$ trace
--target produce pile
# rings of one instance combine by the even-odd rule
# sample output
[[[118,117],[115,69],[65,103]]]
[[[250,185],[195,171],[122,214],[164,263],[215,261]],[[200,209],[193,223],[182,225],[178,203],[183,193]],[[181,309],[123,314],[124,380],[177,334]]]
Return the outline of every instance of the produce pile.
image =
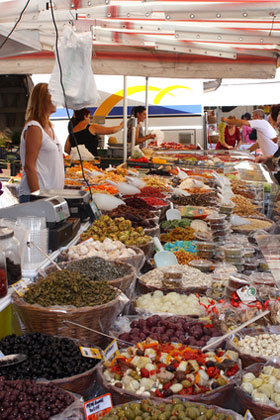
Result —
[[[165,398],[174,395],[194,395],[208,392],[227,384],[230,378],[234,376],[240,369],[240,361],[237,352],[219,349],[215,351],[207,352],[203,353],[199,350],[181,344],[171,343],[164,344],[147,340],[123,351],[111,362],[105,363],[106,369],[103,375],[109,383],[120,388],[146,396],[154,396],[160,398]]]
[[[139,320],[135,320],[130,323],[130,331],[120,334],[119,338],[129,343],[136,344],[149,338],[153,340],[156,340],[161,343],[175,342],[179,339],[182,344],[193,346],[202,347],[213,337],[221,336],[222,334],[221,330],[213,324],[191,319],[174,316],[166,317],[155,315],[145,319],[141,318]]]
[[[64,269],[66,270],[55,271],[40,281],[30,286],[23,297],[24,301],[30,304],[36,304],[45,307],[56,305],[66,306],[71,305],[78,307],[102,305],[109,302],[114,299],[116,295],[116,291],[109,286],[105,281],[92,281],[85,275],[78,272]]]
[[[25,419],[29,420],[42,419],[47,420],[56,415],[63,412],[74,400],[73,396],[53,384],[41,384],[28,380],[22,380],[10,381],[0,377],[0,405],[1,409],[0,416],[0,420],[17,419]]]
[[[52,381],[81,393],[87,401],[99,394],[92,375],[99,375],[96,383],[104,385],[104,393],[111,393],[114,407],[104,417],[109,420],[240,420],[249,408],[256,420],[262,420],[270,416],[262,403],[280,414],[280,369],[278,365],[280,338],[280,293],[275,275],[278,264],[277,238],[273,234],[279,226],[279,200],[271,213],[272,201],[267,204],[268,187],[240,179],[245,169],[228,174],[234,160],[229,156],[207,156],[204,151],[199,154],[166,152],[149,160],[143,157],[138,176],[125,168],[101,170],[93,165],[85,167],[95,203],[102,215],[81,229],[71,244],[62,251],[57,259],[62,271],[46,266],[22,294],[21,299],[13,291],[12,302],[21,322],[22,336],[10,335],[0,340],[0,350],[4,355],[25,354],[27,359],[11,366],[0,356],[0,418],[5,413],[5,420],[46,419],[60,412],[74,400],[71,395],[30,381],[41,379]],[[270,312],[239,333],[219,340],[222,335],[263,312],[268,307]],[[68,183],[86,189],[81,180],[81,167],[67,169]],[[179,220],[167,220],[173,212],[166,213],[173,203]],[[19,276],[19,272],[7,261],[10,277]],[[165,252],[155,257],[155,252],[161,249],[155,237],[159,238]],[[224,410],[220,407],[236,410],[241,416]],[[75,323],[70,326],[61,328],[69,319]],[[166,165],[171,154],[174,164]],[[114,187],[106,181],[121,183]],[[104,353],[93,347],[98,343]],[[82,402],[75,401],[76,405],[82,409]],[[64,419],[77,419],[74,414]],[[119,350],[112,341],[115,337]]]
[[[75,345],[73,341],[67,338],[55,337],[37,332],[37,333],[24,334],[20,336],[12,335],[7,336],[0,341],[0,350],[4,355],[20,353],[27,355],[27,359],[21,363],[16,365],[0,367],[0,375],[8,380],[45,378],[51,380],[70,377],[84,372],[94,367],[97,363],[97,359],[83,357],[78,346]]]
[[[149,236],[145,234],[143,227],[133,228],[132,226],[132,222],[121,217],[113,220],[109,216],[105,215],[98,220],[96,220],[88,230],[81,234],[81,240],[83,241],[91,238],[94,240],[98,240],[103,242],[107,237],[114,240],[118,240],[126,245],[141,245],[145,244],[151,240]]]

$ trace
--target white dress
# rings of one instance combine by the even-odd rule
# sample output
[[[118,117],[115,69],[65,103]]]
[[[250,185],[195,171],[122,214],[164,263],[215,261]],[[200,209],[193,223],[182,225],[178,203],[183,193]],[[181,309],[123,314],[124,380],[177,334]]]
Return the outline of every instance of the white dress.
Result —
[[[19,189],[19,196],[30,194],[30,189],[27,180],[26,174],[24,170],[25,162],[26,144],[24,134],[28,127],[33,126],[38,126],[42,132],[42,142],[36,163],[36,170],[40,189],[64,189],[64,165],[62,148],[56,136],[54,140],[48,135],[39,122],[31,120],[25,125],[21,135],[20,148],[20,154],[23,171],[22,178]]]

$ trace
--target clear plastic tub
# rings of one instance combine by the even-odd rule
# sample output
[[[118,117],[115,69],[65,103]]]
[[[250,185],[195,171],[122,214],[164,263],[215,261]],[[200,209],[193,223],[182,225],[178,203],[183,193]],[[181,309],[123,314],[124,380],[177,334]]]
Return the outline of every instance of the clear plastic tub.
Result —
[[[214,268],[214,275],[216,275],[222,277],[226,280],[228,281],[230,276],[236,273],[237,273],[237,271],[236,267],[232,264],[222,263],[218,263],[220,264],[216,264]]]
[[[255,248],[251,247],[246,247],[248,248],[243,249],[243,257],[246,258],[253,258],[255,253]]]
[[[211,229],[219,229],[219,227],[224,227],[224,226],[226,222],[226,218],[227,216],[223,214],[212,214],[214,215],[209,215],[206,220],[210,225]]]
[[[247,276],[243,274],[240,274],[236,273],[238,274],[231,275],[229,279],[229,283],[228,286],[233,289],[236,290],[246,285],[250,285],[251,281],[251,279]]]
[[[243,263],[243,259],[241,255],[239,256],[225,256],[225,261],[228,262],[232,264],[241,264]]]
[[[212,242],[197,242],[197,247],[196,245],[198,255],[202,257],[204,259],[210,259],[214,256],[216,248],[216,244]]]
[[[249,271],[254,271],[256,270],[258,265],[258,261],[256,259],[252,258],[248,259],[245,259],[244,262],[244,270]]]
[[[258,273],[253,273],[250,277],[254,284],[259,285],[264,285],[274,287],[275,285],[274,277],[269,273],[262,273],[256,272]]]
[[[226,258],[231,257],[242,257],[242,248],[240,245],[230,244],[226,244],[222,249]]]
[[[214,266],[212,262],[208,260],[200,259],[202,260],[196,260],[190,261],[189,265],[194,268],[196,268],[203,272],[209,272],[213,271]]]
[[[228,215],[232,214],[233,210],[235,206],[234,204],[225,205],[225,204],[220,206],[219,211],[224,214],[230,214]]]

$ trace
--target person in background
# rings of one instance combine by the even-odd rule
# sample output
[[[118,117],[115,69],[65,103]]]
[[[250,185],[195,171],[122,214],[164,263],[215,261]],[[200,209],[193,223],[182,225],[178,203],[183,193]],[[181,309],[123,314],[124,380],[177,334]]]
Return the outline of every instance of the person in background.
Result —
[[[280,134],[279,126],[278,117],[280,110],[280,104],[274,104],[276,105],[272,105],[270,109],[270,113],[267,120],[272,126],[275,130],[277,134],[278,138]]]
[[[64,149],[66,153],[70,154],[72,148],[76,146],[76,141],[78,145],[84,145],[89,152],[94,156],[97,154],[99,136],[97,135],[112,134],[119,132],[123,127],[123,121],[119,126],[105,127],[98,124],[90,124],[90,111],[86,108],[74,111],[75,118],[74,122],[76,123],[73,128],[70,124],[70,132],[65,144]]]
[[[27,202],[30,200],[30,193],[40,189],[64,189],[64,163],[61,145],[55,135],[50,119],[50,115],[56,111],[56,107],[52,103],[47,83],[40,83],[35,85],[29,97],[25,118],[25,124],[21,135],[20,146],[20,155],[22,164],[23,172],[19,190],[19,199],[20,203]]]
[[[249,126],[245,125],[243,125],[241,135],[242,133],[242,139],[245,144],[250,144],[254,142],[252,141],[254,140],[250,139],[250,134],[251,134],[253,129]],[[251,120],[251,114],[247,112],[248,113],[243,114],[241,117],[242,120],[247,120],[247,121]],[[256,141],[256,138],[255,139]]]
[[[149,134],[145,136],[143,131],[143,127],[139,124],[143,122],[144,122],[147,116],[147,112],[145,107],[143,106],[137,106],[132,109],[131,116],[127,124],[127,139],[128,143],[132,143],[132,135],[133,117],[137,118],[136,134],[135,141],[135,145],[137,145],[141,144],[150,139],[153,139],[157,136],[154,134]]]
[[[234,126],[231,122],[236,117],[232,115],[230,115],[227,119],[227,125],[225,128],[224,133],[224,137],[223,141],[221,138],[217,143],[216,146],[216,150],[227,149],[229,150],[237,148],[236,149],[240,148],[241,142],[240,131],[238,127]]]
[[[257,109],[252,112],[252,120],[233,119],[229,121],[235,125],[244,125],[248,126],[257,130],[257,140],[248,150],[251,152],[259,148],[262,150],[263,155],[270,155],[275,153],[278,148],[277,143],[276,145],[277,139],[277,134],[273,127],[269,123],[269,122],[265,120],[265,112],[261,109]],[[222,122],[228,122],[228,118],[222,117]]]

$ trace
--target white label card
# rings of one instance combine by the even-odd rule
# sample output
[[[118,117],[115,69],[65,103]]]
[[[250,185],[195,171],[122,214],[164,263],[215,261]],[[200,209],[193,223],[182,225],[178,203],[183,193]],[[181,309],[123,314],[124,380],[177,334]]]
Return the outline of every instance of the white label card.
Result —
[[[242,302],[252,302],[256,300],[256,289],[253,287],[246,286],[239,288],[236,292]]]
[[[85,357],[91,358],[102,359],[101,353],[100,353],[99,349],[95,348],[91,348],[85,347],[80,346],[80,348],[81,354]]]
[[[111,359],[117,355],[119,351],[118,350],[118,345],[116,340],[113,340],[106,348],[103,352],[103,356],[105,361]]]

